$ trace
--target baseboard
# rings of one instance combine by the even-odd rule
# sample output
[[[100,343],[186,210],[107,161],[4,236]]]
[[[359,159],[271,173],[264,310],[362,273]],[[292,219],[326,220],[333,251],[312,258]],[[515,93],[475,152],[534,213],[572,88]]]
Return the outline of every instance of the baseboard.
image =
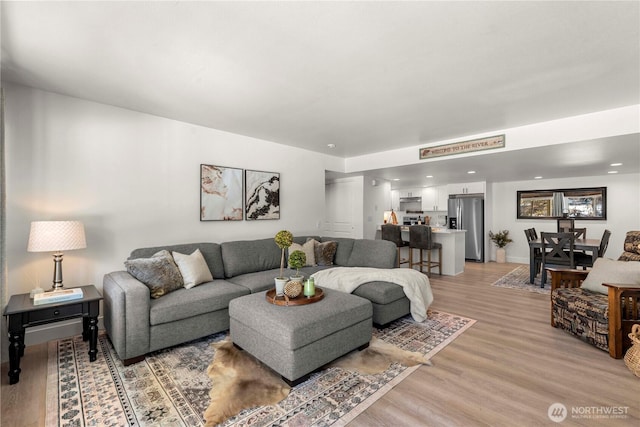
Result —
[[[510,257],[507,252],[507,262],[511,263],[526,264],[528,265],[529,263],[529,258],[515,257]]]

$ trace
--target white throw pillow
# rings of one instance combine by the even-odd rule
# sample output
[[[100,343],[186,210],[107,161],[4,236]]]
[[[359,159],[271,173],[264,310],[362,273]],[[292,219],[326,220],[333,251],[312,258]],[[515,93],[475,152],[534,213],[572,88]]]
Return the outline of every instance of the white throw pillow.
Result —
[[[598,258],[582,284],[580,288],[603,294],[608,294],[608,288],[601,283],[622,284],[627,284],[640,285],[640,262],[630,261],[618,261],[607,258]]]
[[[213,281],[212,275],[200,250],[196,249],[191,255],[187,255],[176,252],[172,252],[173,257],[179,269],[184,281],[184,287],[188,289],[192,288],[202,283],[206,282]]]
[[[316,264],[314,246],[314,240],[308,240],[305,244],[301,245],[294,242],[289,248],[289,254],[297,250],[304,252],[306,257],[306,261],[305,266],[315,266]]]

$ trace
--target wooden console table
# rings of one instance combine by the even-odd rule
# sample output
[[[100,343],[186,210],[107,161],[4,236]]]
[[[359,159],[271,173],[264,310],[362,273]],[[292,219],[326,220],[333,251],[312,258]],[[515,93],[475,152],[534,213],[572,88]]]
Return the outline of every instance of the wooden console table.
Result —
[[[95,361],[97,356],[97,347],[99,304],[102,297],[94,285],[80,287],[83,292],[83,298],[64,302],[39,305],[34,305],[28,294],[12,295],[4,313],[8,320],[9,351],[10,365],[8,374],[10,384],[19,383],[20,367],[20,359],[24,354],[24,348],[25,328],[46,324],[78,317],[83,317],[83,340],[89,340],[90,349],[88,353],[91,362]]]

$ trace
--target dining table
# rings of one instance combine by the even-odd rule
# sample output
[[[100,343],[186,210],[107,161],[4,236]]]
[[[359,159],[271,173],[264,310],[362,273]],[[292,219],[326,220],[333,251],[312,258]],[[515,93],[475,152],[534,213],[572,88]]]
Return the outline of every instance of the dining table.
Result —
[[[591,254],[592,258],[592,265],[598,257],[598,253],[600,244],[600,239],[574,239],[574,250],[580,250]],[[543,247],[541,238],[537,238],[529,242],[530,254],[530,278],[529,276],[530,283],[533,283],[536,275],[535,266],[535,249],[540,249],[541,251]]]

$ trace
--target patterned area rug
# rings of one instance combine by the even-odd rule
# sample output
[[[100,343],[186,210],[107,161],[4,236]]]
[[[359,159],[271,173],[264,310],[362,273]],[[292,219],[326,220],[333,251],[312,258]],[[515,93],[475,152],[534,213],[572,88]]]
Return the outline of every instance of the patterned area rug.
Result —
[[[106,335],[99,336],[97,360],[91,364],[88,360],[88,344],[79,336],[50,343],[47,386],[47,425],[72,426],[104,425],[125,426],[204,426],[203,414],[209,404],[210,380],[206,373],[215,351],[211,344],[224,339],[226,334],[222,333],[149,354],[144,361],[126,367],[122,365]],[[420,366],[408,368],[394,362],[383,374],[365,375],[334,367],[327,368],[313,374],[310,379],[293,388],[288,397],[278,404],[247,409],[224,422],[222,426],[342,426],[354,418]],[[416,323],[410,316],[397,320],[384,329],[373,329],[374,336],[408,351],[419,351],[430,358],[476,322],[474,320],[429,309],[428,320]]]
[[[550,293],[550,276],[548,274],[544,289],[540,287],[541,280],[541,276],[540,274],[535,277],[533,284],[529,283],[529,265],[524,266],[520,266],[493,283],[492,286],[520,289],[526,290],[532,292],[546,294]]]

